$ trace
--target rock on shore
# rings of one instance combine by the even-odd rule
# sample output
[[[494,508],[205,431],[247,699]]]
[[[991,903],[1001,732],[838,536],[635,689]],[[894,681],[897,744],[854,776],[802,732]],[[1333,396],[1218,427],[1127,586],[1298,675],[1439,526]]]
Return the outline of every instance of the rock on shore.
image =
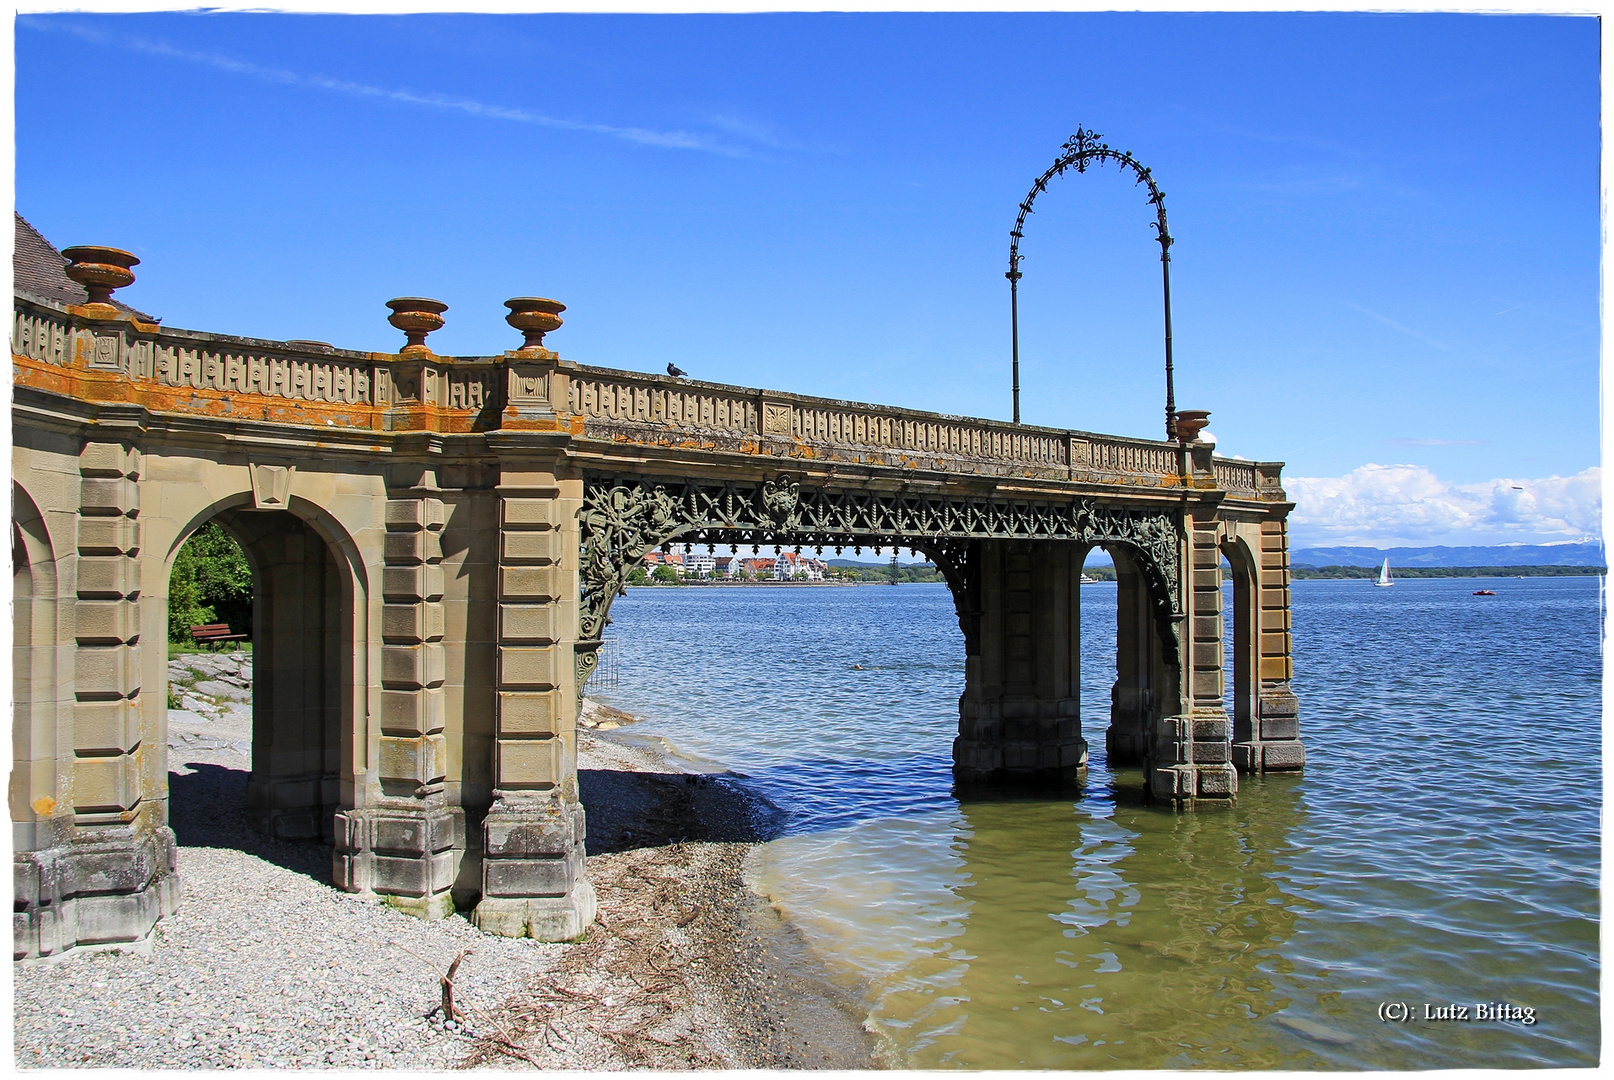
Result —
[[[17,1067],[322,1067],[432,1070],[457,1067],[631,1069],[870,1066],[873,1040],[861,1027],[861,1010],[827,982],[801,938],[744,885],[740,872],[751,845],[769,826],[769,807],[720,777],[692,774],[644,741],[617,742],[595,732],[633,721],[625,714],[591,713],[597,727],[579,731],[581,782],[589,817],[589,873],[600,898],[600,918],[579,944],[543,944],[484,935],[461,916],[427,923],[331,887],[329,846],[269,840],[250,829],[243,811],[250,758],[250,653],[185,657],[170,666],[176,692],[169,733],[172,809],[185,896],[140,952],[76,950],[59,959],[20,964],[14,970],[14,1047]],[[455,982],[463,1019],[445,1025],[438,977],[468,948]]]

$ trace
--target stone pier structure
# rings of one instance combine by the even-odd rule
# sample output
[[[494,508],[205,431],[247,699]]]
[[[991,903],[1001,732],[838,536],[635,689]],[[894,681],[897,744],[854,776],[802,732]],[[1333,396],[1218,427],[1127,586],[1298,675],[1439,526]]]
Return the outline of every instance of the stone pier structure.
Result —
[[[960,785],[1080,785],[1098,722],[1111,761],[1142,765],[1152,797],[1164,808],[1201,809],[1234,801],[1240,772],[1303,767],[1290,655],[1286,501],[1277,464],[1220,459],[1206,442],[1168,443],[925,413],[572,364],[543,346],[562,305],[526,297],[507,302],[523,344],[497,357],[437,357],[424,342],[445,309],[415,297],[393,301],[392,323],[410,335],[398,354],[171,329],[110,297],[133,279],[131,256],[108,249],[69,249],[71,265],[21,223],[13,329],[14,763],[10,791],[15,877],[14,954],[21,958],[141,940],[182,901],[167,810],[166,697],[167,590],[175,554],[200,525],[214,520],[241,543],[254,574],[254,728],[249,815],[268,835],[332,842],[334,884],[428,919],[464,909],[488,931],[556,940],[578,937],[593,918],[576,769],[576,717],[613,600],[646,553],[678,544],[913,549],[933,559],[948,579],[966,646],[955,769]],[[1114,556],[1118,579],[1117,678],[1107,719],[1080,715],[1081,568],[1096,547]]]

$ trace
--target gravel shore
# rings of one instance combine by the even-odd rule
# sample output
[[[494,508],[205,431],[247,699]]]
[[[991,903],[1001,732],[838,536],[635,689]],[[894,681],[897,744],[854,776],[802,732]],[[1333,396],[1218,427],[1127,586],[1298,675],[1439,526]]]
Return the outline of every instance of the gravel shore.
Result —
[[[600,898],[600,917],[579,944],[544,944],[485,935],[460,916],[427,923],[331,887],[329,846],[271,841],[247,826],[244,809],[250,742],[250,653],[189,656],[170,665],[180,707],[170,710],[170,778],[184,898],[141,952],[75,950],[60,959],[14,965],[14,1048],[17,1067],[531,1068],[851,1068],[872,1066],[873,1038],[861,1028],[862,1010],[827,981],[810,949],[741,879],[745,856],[769,827],[770,808],[720,777],[692,773],[644,740],[609,729],[632,719],[590,708],[593,730],[580,730],[581,784],[589,821],[589,873]],[[443,1023],[439,976],[468,948],[454,983],[463,1021]]]

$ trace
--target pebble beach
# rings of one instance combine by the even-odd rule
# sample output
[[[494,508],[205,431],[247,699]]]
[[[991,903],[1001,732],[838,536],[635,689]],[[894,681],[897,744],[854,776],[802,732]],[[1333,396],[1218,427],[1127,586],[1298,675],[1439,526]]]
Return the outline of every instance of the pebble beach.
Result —
[[[14,1059],[17,1067],[446,1069],[459,1068],[851,1068],[873,1065],[874,1047],[856,1000],[830,982],[797,933],[743,883],[744,865],[768,809],[722,777],[696,773],[642,741],[618,737],[633,719],[589,704],[579,739],[581,783],[589,820],[589,873],[600,898],[600,917],[578,944],[548,944],[485,935],[462,916],[427,922],[331,887],[329,845],[272,841],[248,827],[244,809],[251,748],[250,653],[193,653],[171,661],[170,779],[184,899],[139,950],[73,950],[60,958],[14,964]],[[464,953],[454,981],[456,1018],[442,1016],[440,976]]]

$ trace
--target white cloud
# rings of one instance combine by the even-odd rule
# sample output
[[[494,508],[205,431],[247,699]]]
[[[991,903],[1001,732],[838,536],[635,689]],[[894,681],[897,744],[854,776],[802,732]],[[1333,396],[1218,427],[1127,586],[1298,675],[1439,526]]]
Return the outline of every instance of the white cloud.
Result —
[[[1448,484],[1424,466],[1368,464],[1338,478],[1286,477],[1283,486],[1297,506],[1291,515],[1292,547],[1353,543],[1376,547],[1456,544],[1540,543],[1601,536],[1601,469],[1594,466],[1572,476],[1535,479],[1499,479],[1473,484]]]

